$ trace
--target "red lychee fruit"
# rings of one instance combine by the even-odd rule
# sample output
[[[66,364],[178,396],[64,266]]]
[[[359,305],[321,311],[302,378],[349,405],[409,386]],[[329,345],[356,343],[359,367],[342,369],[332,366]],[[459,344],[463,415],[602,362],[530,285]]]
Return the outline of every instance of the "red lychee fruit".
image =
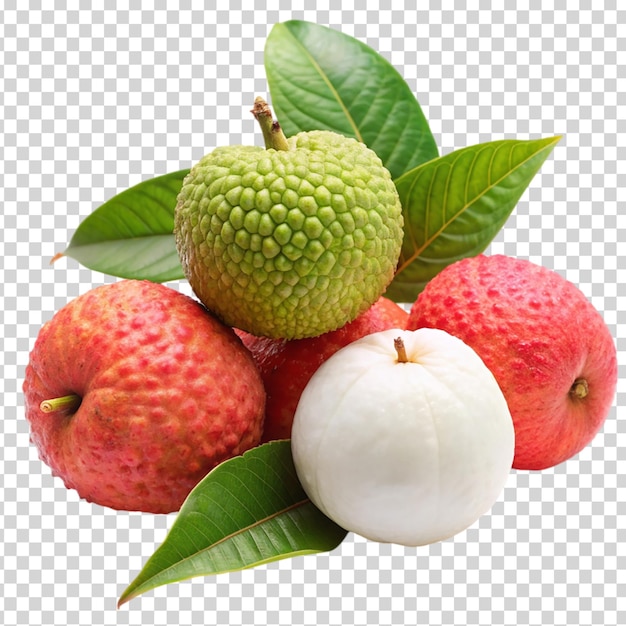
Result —
[[[290,438],[293,419],[297,405],[303,390],[313,374],[332,354],[355,340],[372,333],[393,328],[403,329],[407,322],[408,312],[387,298],[382,297],[367,310],[353,321],[336,330],[311,338],[288,340],[258,337],[240,330],[236,331],[252,354],[261,374],[267,395],[265,424],[262,441]]]
[[[169,287],[146,281],[127,280],[98,287],[71,301],[42,326],[32,350],[23,385],[26,415],[31,427],[31,438],[42,460],[71,488],[88,501],[115,509],[163,513],[177,511],[192,488],[217,464],[258,444],[261,438],[265,396],[262,382],[251,355],[231,328],[224,325],[193,299]]]
[[[612,336],[600,313],[576,286],[554,271],[527,261],[502,255],[482,255],[457,262],[447,267],[431,280],[412,306],[407,326],[409,330],[427,327],[442,329],[460,338],[475,350],[495,376],[507,401],[514,422],[516,442],[513,468],[539,470],[554,466],[572,457],[590,443],[605,421],[615,396],[617,377],[617,354]]]

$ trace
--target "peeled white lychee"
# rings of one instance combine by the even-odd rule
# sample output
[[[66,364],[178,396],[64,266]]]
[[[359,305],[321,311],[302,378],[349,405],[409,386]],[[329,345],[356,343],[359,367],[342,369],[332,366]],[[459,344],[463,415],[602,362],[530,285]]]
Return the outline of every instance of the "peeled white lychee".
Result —
[[[296,411],[292,432],[292,451],[298,476],[308,496],[319,509],[343,528],[375,541],[417,546],[444,540],[468,528],[493,506],[503,490],[512,465],[514,450],[514,430],[507,404],[493,376],[475,352],[460,340],[441,330],[421,329],[416,331],[388,330],[369,335],[339,350],[318,369],[304,390]]]

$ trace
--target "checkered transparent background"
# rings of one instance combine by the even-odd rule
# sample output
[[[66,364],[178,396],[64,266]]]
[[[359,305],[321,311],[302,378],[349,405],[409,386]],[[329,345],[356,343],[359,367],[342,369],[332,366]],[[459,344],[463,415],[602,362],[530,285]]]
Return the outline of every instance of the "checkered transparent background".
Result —
[[[617,242],[626,240],[626,123],[626,40],[617,36],[626,18],[617,1],[521,0],[498,10],[479,0],[460,10],[451,2],[400,3],[351,0],[344,2],[265,2],[197,3],[107,2],[104,10],[79,8],[78,1],[4,0],[0,23],[0,195],[3,400],[1,480],[0,614],[4,624],[102,625],[107,624],[494,624],[626,624],[626,584],[617,579],[626,569],[626,393],[624,382],[626,318],[626,256],[618,256]],[[547,472],[513,472],[503,494],[490,513],[456,538],[418,550],[378,544],[351,536],[333,553],[287,560],[252,570],[161,587],[116,611],[116,599],[164,537],[174,517],[115,512],[82,502],[52,477],[29,443],[20,388],[29,351],[42,323],[71,298],[111,279],[63,258],[51,267],[48,260],[65,246],[80,221],[109,197],[146,178],[187,167],[216,144],[260,142],[249,109],[256,94],[268,95],[263,65],[263,44],[273,24],[296,17],[343,30],[377,49],[399,69],[421,102],[442,152],[498,138],[533,138],[564,135],[490,249],[550,266],[580,286],[604,316],[617,341],[621,376],[615,405],[601,433],[579,456]]]

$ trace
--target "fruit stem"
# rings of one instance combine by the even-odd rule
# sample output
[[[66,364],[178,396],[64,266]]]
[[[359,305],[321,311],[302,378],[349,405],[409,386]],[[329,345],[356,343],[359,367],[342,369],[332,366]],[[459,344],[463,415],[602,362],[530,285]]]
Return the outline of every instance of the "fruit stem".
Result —
[[[570,394],[574,397],[578,399],[584,399],[588,395],[589,389],[588,383],[586,379],[582,378],[575,380],[570,389]]]
[[[409,361],[406,351],[404,343],[401,337],[394,338],[394,347],[396,350],[398,356],[397,363],[405,363]]]
[[[73,394],[68,395],[56,398],[45,400],[40,403],[40,410],[45,413],[50,413],[60,411],[74,411],[80,404],[81,400],[80,396]]]
[[[254,106],[251,111],[261,128],[263,135],[266,149],[285,150],[290,150],[289,145],[278,121],[274,120],[272,116],[272,112],[268,104],[262,97],[258,96],[255,100]]]

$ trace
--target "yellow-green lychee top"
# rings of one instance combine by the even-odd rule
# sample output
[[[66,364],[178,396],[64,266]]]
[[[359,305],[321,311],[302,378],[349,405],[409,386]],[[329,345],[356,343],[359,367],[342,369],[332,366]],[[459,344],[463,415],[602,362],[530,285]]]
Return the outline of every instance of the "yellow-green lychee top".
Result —
[[[175,212],[175,237],[183,270],[198,298],[229,325],[259,335],[289,339],[311,337],[333,330],[356,318],[380,297],[394,276],[403,237],[403,218],[399,198],[391,176],[376,154],[359,141],[328,131],[302,132],[288,139],[289,150],[266,149],[256,146],[229,146],[215,149],[199,161],[185,178]]]

